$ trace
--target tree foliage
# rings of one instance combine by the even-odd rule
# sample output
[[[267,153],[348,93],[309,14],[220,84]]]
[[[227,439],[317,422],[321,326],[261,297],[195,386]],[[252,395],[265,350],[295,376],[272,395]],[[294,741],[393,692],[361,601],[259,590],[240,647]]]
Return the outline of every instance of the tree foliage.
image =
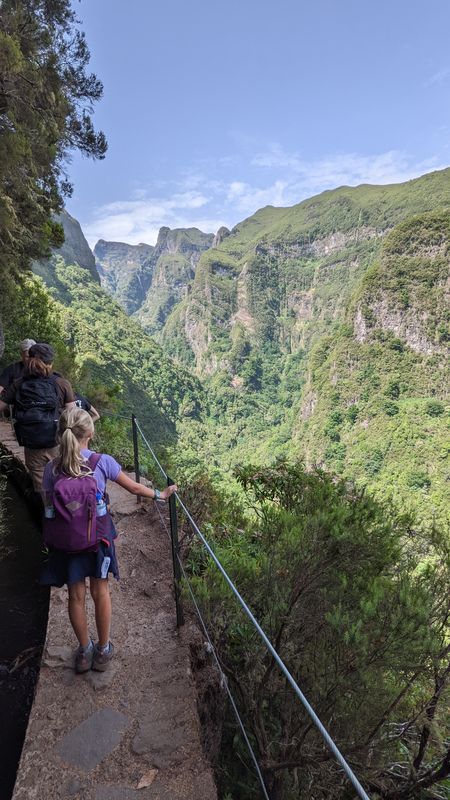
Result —
[[[95,132],[91,117],[94,102],[102,96],[102,85],[96,76],[87,72],[89,53],[84,34],[77,28],[77,20],[69,0],[3,0],[0,9],[0,268],[14,271],[26,269],[30,261],[46,254],[50,245],[59,246],[63,240],[62,228],[52,221],[51,215],[61,209],[64,196],[70,193],[71,188],[64,171],[64,163],[73,148],[93,158],[104,158],[107,146],[104,134]]]
[[[445,797],[441,787],[450,774],[448,702],[450,686],[449,633],[449,553],[435,531],[432,539],[423,537],[410,518],[383,507],[359,490],[318,470],[307,473],[300,464],[280,463],[272,468],[239,470],[237,476],[256,514],[246,528],[222,530],[216,541],[216,551],[266,632],[321,719],[373,797],[388,799]],[[216,646],[256,749],[272,800],[352,798],[348,784],[304,710],[215,569],[201,560],[201,578],[193,579],[211,620]],[[223,764],[226,786],[241,800],[255,796],[251,782],[239,785],[233,759]],[[196,552],[191,556],[197,572]]]
[[[0,363],[2,367],[19,359],[18,344],[24,337],[30,337],[38,341],[51,342],[55,352],[55,369],[71,380],[76,378],[76,370],[73,350],[68,346],[65,335],[62,310],[58,303],[54,301],[40,279],[31,275],[21,275],[14,278],[8,273],[2,276],[2,290],[0,294],[0,317],[5,329],[5,348]]]

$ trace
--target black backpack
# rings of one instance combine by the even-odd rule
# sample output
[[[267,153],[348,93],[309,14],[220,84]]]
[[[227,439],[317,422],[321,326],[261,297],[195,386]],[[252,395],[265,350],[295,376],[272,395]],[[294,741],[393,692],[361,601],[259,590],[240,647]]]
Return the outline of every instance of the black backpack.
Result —
[[[45,449],[55,447],[57,426],[59,415],[59,400],[57,384],[55,376],[43,377],[26,376],[19,384],[15,394],[14,413],[15,421],[14,428],[19,444],[31,449]]]

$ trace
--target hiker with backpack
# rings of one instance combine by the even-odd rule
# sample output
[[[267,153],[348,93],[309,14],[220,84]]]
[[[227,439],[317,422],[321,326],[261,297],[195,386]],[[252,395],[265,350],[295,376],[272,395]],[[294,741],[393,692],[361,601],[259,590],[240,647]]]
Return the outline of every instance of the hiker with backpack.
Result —
[[[0,396],[3,391],[9,388],[12,383],[23,375],[28,363],[29,355],[29,349],[36,344],[34,339],[26,338],[21,341],[19,346],[20,352],[20,361],[15,362],[4,368],[0,376]]]
[[[22,377],[17,380],[4,392],[0,401],[0,411],[7,409],[9,405],[13,405],[14,428],[18,443],[24,447],[25,463],[31,475],[35,491],[40,493],[45,464],[57,456],[58,451],[56,437],[58,419],[63,409],[72,407],[75,403],[75,397],[70,383],[60,375],[53,374],[53,366],[54,352],[50,345],[43,343],[36,343],[30,347],[28,354],[28,362]]]
[[[41,584],[61,587],[67,583],[69,597],[68,608],[69,618],[79,644],[75,659],[75,672],[82,673],[92,668],[99,671],[106,670],[115,650],[110,640],[111,612],[111,601],[108,584],[109,572],[118,579],[119,573],[114,543],[116,536],[113,522],[108,510],[106,484],[109,479],[133,494],[153,499],[167,500],[176,490],[176,486],[167,487],[162,491],[139,484],[124,473],[116,460],[109,455],[96,453],[88,448],[94,433],[94,423],[88,412],[77,408],[63,411],[58,424],[60,450],[55,460],[46,465],[43,480],[45,511],[43,531],[45,544],[49,547],[49,558],[43,569],[40,580]],[[90,579],[90,592],[94,602],[98,641],[95,645],[89,635],[85,604],[86,592],[86,578]]]

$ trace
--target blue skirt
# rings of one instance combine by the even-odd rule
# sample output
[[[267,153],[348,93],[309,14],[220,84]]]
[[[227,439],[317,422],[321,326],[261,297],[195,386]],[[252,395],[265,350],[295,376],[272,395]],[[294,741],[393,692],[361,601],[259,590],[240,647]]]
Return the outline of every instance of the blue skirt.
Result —
[[[50,548],[47,559],[42,568],[39,583],[43,585],[61,587],[66,584],[70,585],[82,581],[87,577],[104,578],[110,573],[119,580],[119,571],[114,542],[117,534],[112,524],[112,533],[109,542],[101,541],[96,552],[69,553]],[[105,558],[110,558],[109,565],[105,570],[106,565]]]

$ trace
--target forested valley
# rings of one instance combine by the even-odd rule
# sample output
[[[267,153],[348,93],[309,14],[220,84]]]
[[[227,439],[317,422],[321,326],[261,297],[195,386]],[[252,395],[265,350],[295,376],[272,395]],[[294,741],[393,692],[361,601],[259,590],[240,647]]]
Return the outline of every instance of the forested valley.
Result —
[[[94,130],[91,115],[103,86],[88,70],[89,51],[67,0],[4,2],[0,6],[0,235],[2,365],[16,359],[17,342],[25,336],[53,343],[58,368],[100,411],[96,448],[112,453],[126,468],[134,468],[129,417],[135,413],[202,530],[295,678],[372,798],[387,800],[444,800],[450,796],[450,535],[449,516],[450,168],[402,184],[335,188],[286,209],[266,206],[230,230],[223,228],[214,236],[195,229],[161,230],[156,246],[99,241],[92,254],[78,224],[63,208],[70,190],[64,166],[74,148],[100,160],[107,152],[106,136]],[[347,781],[196,539],[190,534],[183,541],[183,555],[224,670],[238,701],[272,799],[343,800],[354,796]],[[244,781],[240,762],[248,759],[229,710],[223,709],[222,754],[216,766],[221,796],[227,800],[250,800],[258,791],[250,770]],[[148,478],[155,478],[153,461],[143,454],[142,467]]]

